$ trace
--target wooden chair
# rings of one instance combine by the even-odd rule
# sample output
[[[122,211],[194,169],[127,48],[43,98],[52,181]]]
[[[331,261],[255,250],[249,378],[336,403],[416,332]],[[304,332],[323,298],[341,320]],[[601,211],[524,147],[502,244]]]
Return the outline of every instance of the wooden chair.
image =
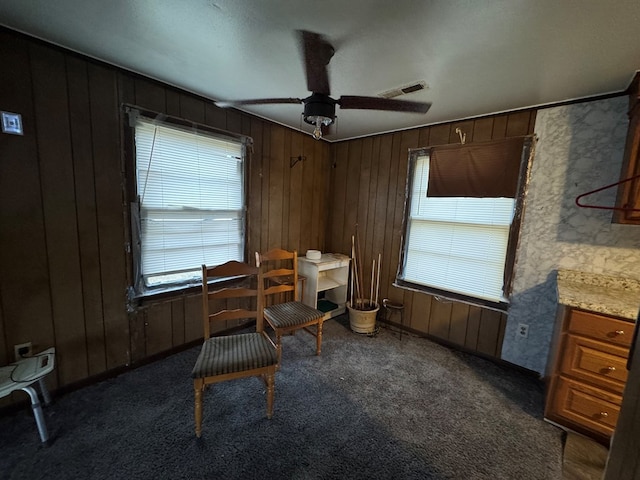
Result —
[[[267,297],[278,294],[286,294],[291,296],[291,300],[281,303],[275,303],[264,307],[264,318],[274,331],[276,336],[277,361],[279,369],[282,353],[282,336],[302,329],[316,336],[316,355],[320,355],[321,350],[324,313],[297,300],[298,296],[298,274],[297,255],[296,251],[291,252],[280,249],[273,249],[265,253],[256,252],[256,264],[260,269],[261,276],[266,285],[262,284],[264,299],[264,305],[267,305]],[[316,326],[315,331],[308,328],[314,325]]]
[[[204,343],[192,372],[194,382],[195,404],[195,432],[197,437],[201,437],[202,411],[202,398],[205,387],[210,384],[239,378],[255,376],[260,377],[266,385],[267,401],[267,418],[271,418],[273,413],[274,387],[274,379],[277,363],[277,354],[275,345],[263,330],[262,283],[259,278],[259,269],[244,263],[231,261],[219,266],[208,268],[202,265],[202,291],[204,334]],[[256,319],[256,332],[221,336],[211,337],[211,322],[215,322],[239,319]],[[242,277],[246,277],[240,286],[234,286],[210,291],[207,280],[214,278]],[[238,299],[241,308],[231,309],[225,304],[235,301],[230,299]],[[222,305],[222,309],[217,310],[209,308],[212,304],[216,306]]]

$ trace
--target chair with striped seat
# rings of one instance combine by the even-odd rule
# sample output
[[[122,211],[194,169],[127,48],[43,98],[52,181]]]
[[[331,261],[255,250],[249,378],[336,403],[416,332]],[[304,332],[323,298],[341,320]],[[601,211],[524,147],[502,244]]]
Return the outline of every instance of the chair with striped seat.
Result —
[[[264,319],[275,332],[278,363],[279,369],[282,353],[282,336],[302,329],[316,336],[316,355],[320,355],[321,350],[324,313],[297,300],[299,298],[298,291],[298,275],[297,252],[278,249],[273,249],[265,253],[256,252],[256,264],[260,269],[260,273],[264,283],[261,287],[264,295]],[[273,296],[272,302],[277,302],[267,306],[267,298]],[[282,295],[289,295],[287,301],[282,302]],[[315,325],[315,330],[310,328]],[[277,294],[282,294],[278,298]]]
[[[274,386],[277,357],[275,345],[263,330],[262,288],[258,268],[241,262],[231,261],[216,267],[202,266],[202,289],[204,336],[204,343],[192,372],[194,383],[195,405],[195,432],[197,437],[201,436],[203,394],[206,385],[234,379],[253,376],[260,377],[266,385],[267,405],[267,418],[271,418],[273,413]],[[256,319],[256,332],[211,337],[211,322],[223,322],[241,319]],[[233,279],[233,286],[211,290],[207,282],[211,279]]]

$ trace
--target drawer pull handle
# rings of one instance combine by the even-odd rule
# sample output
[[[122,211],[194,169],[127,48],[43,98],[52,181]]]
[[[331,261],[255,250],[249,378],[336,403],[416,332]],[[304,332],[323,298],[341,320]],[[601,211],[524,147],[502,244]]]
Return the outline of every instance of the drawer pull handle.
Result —
[[[616,330],[615,333],[617,335],[624,335],[625,331],[624,333],[624,330]]]
[[[607,369],[609,372],[613,372],[617,370],[616,369],[614,366],[608,366]]]
[[[608,417],[608,412],[600,412],[600,416],[604,418]]]

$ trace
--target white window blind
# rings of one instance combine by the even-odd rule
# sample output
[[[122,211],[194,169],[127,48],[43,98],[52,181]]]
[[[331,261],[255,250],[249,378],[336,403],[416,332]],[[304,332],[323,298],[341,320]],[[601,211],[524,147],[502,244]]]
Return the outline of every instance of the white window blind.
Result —
[[[428,154],[417,157],[410,194],[410,205],[407,227],[403,268],[400,277],[404,281],[476,298],[497,302],[506,301],[503,295],[504,273],[510,226],[514,216],[515,200],[510,198],[426,197],[429,160]]]
[[[137,189],[140,208],[140,272],[147,287],[199,278],[201,264],[217,265],[230,260],[242,260],[244,248],[244,190],[243,147],[241,142],[197,132],[159,125],[140,117],[136,120],[135,133]]]

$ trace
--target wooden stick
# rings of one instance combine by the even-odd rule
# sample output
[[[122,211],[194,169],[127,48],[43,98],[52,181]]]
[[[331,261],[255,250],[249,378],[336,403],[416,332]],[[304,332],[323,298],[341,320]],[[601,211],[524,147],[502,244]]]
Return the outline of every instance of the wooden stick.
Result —
[[[374,279],[374,275],[376,264],[375,258],[372,262],[371,280],[370,287],[370,298],[369,296],[370,301],[369,302],[371,307],[373,305],[373,301],[374,283],[375,283]]]
[[[355,305],[352,307],[357,309],[358,305],[359,307],[361,293],[360,288],[360,282],[358,272],[358,267],[357,252],[355,248],[355,239],[354,243],[352,259],[355,287],[356,292]]]
[[[381,253],[379,253],[378,260],[378,264],[377,281],[376,286],[375,303],[377,306],[378,301],[379,287],[380,278],[381,258]]]
[[[359,236],[358,224],[356,224],[356,256],[358,259],[358,279],[364,279],[363,263],[361,261],[360,234]],[[359,294],[359,299],[364,300],[364,290],[363,292],[364,285],[360,285]]]
[[[359,273],[359,264],[357,256],[357,250],[354,259],[355,280],[356,286],[356,298],[355,300],[357,309],[360,306],[362,294],[361,287],[361,281]]]
[[[352,246],[351,255],[352,259],[351,266],[351,302],[350,304],[352,308],[355,308],[354,301],[353,303],[354,297],[354,279],[355,273],[353,267],[353,259],[355,247],[354,246],[354,236],[352,236]]]

